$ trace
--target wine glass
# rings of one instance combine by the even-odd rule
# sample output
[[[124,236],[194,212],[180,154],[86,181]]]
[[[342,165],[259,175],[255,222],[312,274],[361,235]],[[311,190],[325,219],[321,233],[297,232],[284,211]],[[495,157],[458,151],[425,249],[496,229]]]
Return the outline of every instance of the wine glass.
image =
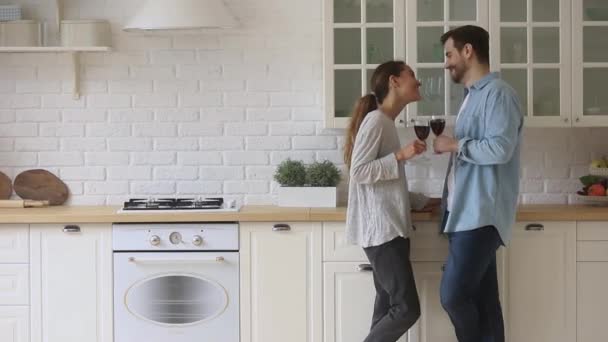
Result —
[[[430,133],[430,128],[428,119],[419,117],[413,120],[414,128],[415,133],[418,139],[422,141],[426,141]],[[424,153],[420,155],[413,158],[416,162],[428,162],[429,158]]]
[[[446,123],[442,116],[438,115],[432,115],[431,118],[430,123],[430,127],[432,131],[435,136],[436,137],[440,136],[443,132],[445,128]]]

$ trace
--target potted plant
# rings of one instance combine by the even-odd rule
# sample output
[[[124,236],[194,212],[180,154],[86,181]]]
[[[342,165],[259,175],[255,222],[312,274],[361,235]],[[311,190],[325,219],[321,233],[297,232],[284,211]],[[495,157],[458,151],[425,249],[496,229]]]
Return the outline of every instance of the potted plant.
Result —
[[[336,187],[340,181],[341,175],[337,167],[331,161],[316,162],[307,166],[300,161],[295,161],[288,159],[280,163],[275,173],[274,178],[281,186],[278,192],[279,196],[278,201],[278,205],[284,207],[336,207],[337,189]]]

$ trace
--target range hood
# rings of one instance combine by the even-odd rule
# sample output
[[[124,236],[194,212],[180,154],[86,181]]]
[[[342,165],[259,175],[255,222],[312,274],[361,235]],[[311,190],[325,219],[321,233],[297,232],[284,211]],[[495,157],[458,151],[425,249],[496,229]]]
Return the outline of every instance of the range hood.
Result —
[[[227,8],[223,0],[148,0],[139,10],[137,14],[130,20],[123,30],[128,31],[174,30],[193,30],[211,28],[229,28],[234,27],[238,24],[236,20]]]

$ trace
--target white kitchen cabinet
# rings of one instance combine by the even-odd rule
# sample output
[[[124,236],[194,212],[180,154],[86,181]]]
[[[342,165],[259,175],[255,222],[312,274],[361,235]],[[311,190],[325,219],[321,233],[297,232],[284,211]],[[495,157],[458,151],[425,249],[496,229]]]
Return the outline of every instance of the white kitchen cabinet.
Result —
[[[518,93],[527,126],[557,127],[562,126],[572,126],[571,112],[571,69],[572,65],[570,0],[490,0],[490,36],[491,66],[494,71],[500,71],[501,77],[511,85]]]
[[[251,223],[242,221],[240,227],[241,305],[241,342],[317,342],[322,340],[322,231],[320,223],[308,222],[284,223],[274,222]]]
[[[324,266],[324,342],[340,342],[363,341],[369,332],[371,324],[376,291],[375,290],[371,268],[368,263],[348,262],[326,262]],[[407,342],[409,338],[405,334],[398,342]]]
[[[571,342],[576,340],[576,222],[546,222],[540,223],[518,222],[514,228],[512,241],[506,251],[506,263],[507,267],[505,276],[507,280],[506,302],[503,306],[508,339],[513,342],[536,341]]]
[[[0,341],[5,342],[30,342],[29,307],[25,306],[0,306]]]
[[[324,5],[324,92],[325,124],[326,128],[345,128],[355,101],[363,95],[371,92],[369,82],[374,69],[380,64],[388,60],[397,59],[405,60],[405,41],[404,8],[406,0],[325,0]]]
[[[608,126],[608,98],[606,94],[605,82],[608,77],[608,22],[608,3],[604,0],[572,0],[573,30],[573,88],[573,108],[574,124],[578,126]]]
[[[488,29],[488,0],[408,0],[406,6],[406,17],[405,24],[407,35],[406,39],[407,45],[407,62],[413,69],[422,84],[420,90],[422,97],[421,101],[412,103],[407,106],[407,118],[410,123],[418,116],[429,117],[433,115],[445,116],[447,123],[453,123],[464,98],[464,87],[452,82],[448,71],[444,69],[444,50],[440,38],[443,33],[453,28],[464,25],[476,25]]]
[[[410,331],[410,341],[414,342],[457,342],[453,326],[447,314],[441,305],[440,298],[440,287],[444,263],[440,262],[414,262],[413,266],[417,288],[420,300],[421,312],[421,317]]]
[[[608,304],[608,297],[605,292],[608,287],[608,231],[606,222],[577,222],[577,229],[577,342],[603,342],[608,340],[608,335],[606,315],[606,308]]]
[[[31,256],[31,342],[80,342],[84,341],[97,342],[111,342],[113,338],[112,319],[112,263],[111,224],[87,224],[71,225],[49,224],[36,224],[31,226],[30,246]]]

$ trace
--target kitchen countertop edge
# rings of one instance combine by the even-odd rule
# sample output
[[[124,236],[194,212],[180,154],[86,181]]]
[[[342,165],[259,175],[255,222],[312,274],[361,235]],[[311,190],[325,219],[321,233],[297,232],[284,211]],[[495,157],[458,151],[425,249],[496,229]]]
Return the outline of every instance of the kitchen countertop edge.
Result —
[[[101,223],[136,222],[230,222],[235,221],[246,222],[307,221],[331,221],[336,222],[345,221],[346,213],[346,207],[330,208],[291,208],[272,206],[245,206],[238,212],[184,213],[145,213],[121,214],[117,213],[119,206],[56,206],[58,207],[37,208],[0,209],[0,223],[6,224],[11,223]],[[608,221],[608,207],[594,207],[582,205],[526,205],[518,207],[517,221]],[[413,221],[437,221],[440,216],[436,213],[413,213]]]

